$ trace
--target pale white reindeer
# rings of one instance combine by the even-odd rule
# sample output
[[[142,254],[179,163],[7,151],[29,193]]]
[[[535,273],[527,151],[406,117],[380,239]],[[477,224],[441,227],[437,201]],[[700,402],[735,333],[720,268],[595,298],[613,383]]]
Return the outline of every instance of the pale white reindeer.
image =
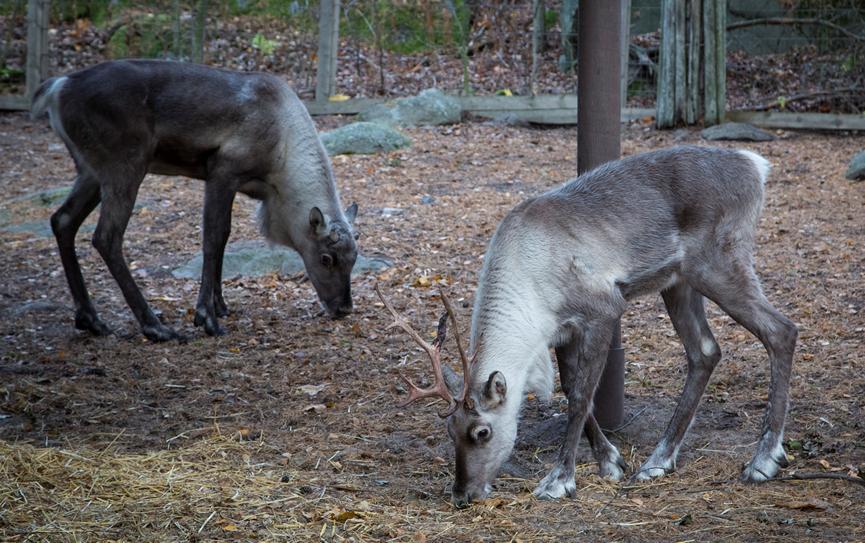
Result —
[[[123,257],[122,242],[141,183],[147,173],[179,175],[205,180],[202,275],[194,322],[212,336],[223,333],[217,319],[228,313],[221,289],[223,255],[230,232],[232,204],[238,191],[261,202],[259,217],[262,232],[268,240],[296,249],[300,253],[309,277],[327,313],[337,318],[352,311],[350,275],[358,253],[352,225],[358,205],[342,210],[331,165],[305,106],[283,80],[271,74],[237,72],[184,63],[152,60],[127,60],[108,62],[44,82],[33,97],[32,117],[48,113],[51,126],[66,144],[78,172],[70,195],[50,220],[76,309],[75,326],[101,336],[111,331],[99,318],[89,297],[75,251],[75,236],[82,222],[101,203],[101,214],[92,240],[120,288],[147,338],[156,342],[182,337],[156,317],[138,288]]]
[[[592,415],[593,400],[615,324],[632,298],[659,290],[687,355],[688,373],[682,395],[662,439],[635,475],[639,480],[659,477],[675,470],[678,451],[721,352],[709,328],[704,311],[704,298],[710,299],[763,343],[769,355],[770,375],[769,399],[756,452],[743,471],[742,480],[756,482],[771,478],[788,463],[782,444],[797,327],[766,300],[754,270],[752,251],[770,163],[751,151],[677,146],[608,163],[552,191],[519,204],[502,220],[487,250],[475,300],[471,330],[472,363],[465,358],[463,383],[433,357],[437,384],[423,391],[413,386],[409,401],[439,395],[450,403],[446,426],[455,446],[455,480],[451,498],[458,507],[487,496],[497,472],[513,450],[522,400],[529,390],[548,398],[553,389],[553,369],[548,348],[555,348],[562,387],[568,399],[567,428],[557,461],[533,492],[540,498],[558,498],[576,493],[575,464],[579,435],[585,430],[602,475],[618,481],[627,467],[617,449],[607,440]]]

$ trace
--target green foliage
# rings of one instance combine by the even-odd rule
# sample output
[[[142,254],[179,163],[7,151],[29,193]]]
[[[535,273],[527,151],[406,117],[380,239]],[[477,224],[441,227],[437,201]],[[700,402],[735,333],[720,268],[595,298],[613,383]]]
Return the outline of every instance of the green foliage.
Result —
[[[846,57],[843,61],[841,65],[841,70],[845,73],[849,73],[855,70],[857,66],[857,55],[851,54]]]
[[[8,67],[9,66],[0,66],[0,82],[6,83],[13,82],[20,82],[24,80],[24,71],[20,69]]]
[[[132,18],[125,24],[121,25],[111,36],[107,44],[110,58],[143,57],[164,57],[171,49],[171,40],[173,24],[172,18],[167,15],[142,14]]]
[[[275,49],[278,44],[276,41],[268,39],[264,35],[259,32],[254,37],[251,43],[251,47],[258,50],[265,55],[272,55]]]
[[[546,9],[544,15],[544,22],[545,28],[550,29],[554,27],[558,24],[559,19],[559,15],[557,11]]]
[[[448,16],[438,8],[433,9],[428,6],[419,10],[420,3],[400,4],[383,0],[365,0],[351,3],[349,9],[343,11],[340,28],[341,35],[368,42],[373,42],[387,50],[405,54],[431,50],[442,47],[453,37],[447,34],[448,27],[453,28]]]

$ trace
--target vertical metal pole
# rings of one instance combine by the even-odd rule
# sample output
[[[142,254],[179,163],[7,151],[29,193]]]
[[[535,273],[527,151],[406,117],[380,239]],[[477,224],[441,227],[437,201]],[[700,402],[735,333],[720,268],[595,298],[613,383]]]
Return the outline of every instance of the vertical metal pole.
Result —
[[[585,0],[580,3],[579,24],[578,81],[578,170],[581,174],[603,163],[620,158],[621,106],[620,90],[621,38],[621,2],[604,0]],[[606,428],[612,428],[620,425],[623,417],[624,383],[624,352],[621,346],[621,328],[617,325],[608,356],[605,370],[595,396],[594,414],[600,425]]]
[[[315,97],[316,101],[325,101],[336,92],[336,78],[339,37],[339,22],[340,0],[321,0],[320,9],[318,55]]]

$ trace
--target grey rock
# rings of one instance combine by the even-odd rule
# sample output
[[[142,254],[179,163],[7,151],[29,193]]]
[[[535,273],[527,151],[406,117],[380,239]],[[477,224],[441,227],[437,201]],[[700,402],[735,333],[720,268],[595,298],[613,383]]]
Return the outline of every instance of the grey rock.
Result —
[[[711,140],[764,141],[771,141],[775,139],[773,135],[752,125],[745,123],[735,123],[731,122],[709,127],[703,130],[701,134],[704,139]]]
[[[359,115],[359,120],[394,126],[415,126],[453,124],[461,121],[462,111],[459,101],[437,89],[426,89],[416,96],[399,99],[385,104],[377,104]]]
[[[861,151],[854,156],[849,165],[844,177],[850,180],[857,181],[865,180],[865,151]]]
[[[330,155],[347,154],[370,154],[395,150],[410,145],[411,141],[401,133],[387,126],[368,122],[355,122],[321,134],[321,140]]]
[[[291,275],[304,271],[304,265],[300,256],[296,251],[283,247],[270,247],[265,241],[243,241],[229,244],[226,250],[223,262],[223,277],[228,278],[245,276],[250,277],[260,276],[275,272],[282,275]],[[355,275],[368,272],[378,272],[391,266],[392,262],[388,258],[359,255],[352,272]],[[173,271],[172,275],[177,278],[192,278],[196,279],[200,277],[203,257],[199,254],[187,263]]]
[[[39,301],[34,301],[26,302],[12,309],[11,314],[15,317],[19,317],[28,313],[37,312],[51,312],[63,310],[69,310],[68,306],[63,304],[44,300]]]
[[[11,204],[16,203],[36,205],[44,207],[52,207],[61,203],[71,191],[72,186],[49,189],[16,197],[5,202],[5,204]]]
[[[384,207],[381,211],[382,217],[390,217],[402,215],[404,214],[405,210],[401,208]]]
[[[54,236],[49,220],[29,221],[18,223],[13,223],[0,219],[0,232],[15,233],[28,233],[41,238],[50,238]],[[95,231],[95,225],[90,224],[80,226],[79,233],[88,233]]]

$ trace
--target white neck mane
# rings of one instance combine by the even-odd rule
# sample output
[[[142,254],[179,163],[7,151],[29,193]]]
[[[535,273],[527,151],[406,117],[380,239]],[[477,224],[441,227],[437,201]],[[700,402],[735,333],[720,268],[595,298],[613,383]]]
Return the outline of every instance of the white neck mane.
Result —
[[[268,239],[298,249],[298,236],[308,228],[311,207],[318,207],[329,220],[339,220],[347,222],[341,207],[330,160],[320,140],[314,124],[302,102],[293,94],[286,96],[283,117],[280,121],[285,145],[281,171],[267,181],[273,191],[272,197],[264,201],[260,210],[260,219],[263,232]]]
[[[471,368],[471,386],[474,391],[480,391],[492,372],[499,371],[504,374],[508,389],[508,404],[514,402],[518,408],[525,393],[531,391],[543,398],[548,398],[552,393],[554,373],[549,353],[549,344],[555,334],[556,324],[554,316],[549,313],[531,282],[520,276],[522,271],[507,263],[509,255],[488,251],[475,301],[472,319],[471,350],[480,352]]]

